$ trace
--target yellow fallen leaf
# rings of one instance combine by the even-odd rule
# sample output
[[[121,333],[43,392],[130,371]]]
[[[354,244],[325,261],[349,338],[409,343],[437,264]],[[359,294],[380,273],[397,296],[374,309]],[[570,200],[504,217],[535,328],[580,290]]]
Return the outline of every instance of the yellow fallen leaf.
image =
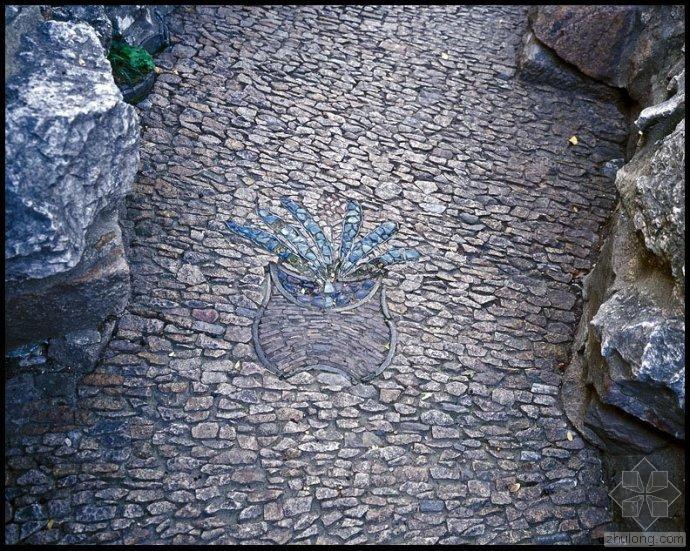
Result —
[[[154,70],[157,74],[161,74],[163,72],[161,68],[156,66],[155,68],[154,66]]]
[[[241,367],[241,362],[239,361],[237,361],[234,366],[234,368],[239,370]]]
[[[52,528],[54,524],[54,520],[52,519],[50,519],[47,524],[47,527],[49,530],[52,529]]]
[[[579,141],[577,137],[577,136],[574,135],[568,140],[570,144],[574,145],[578,145]]]
[[[509,485],[508,486],[508,490],[512,493],[513,493],[517,492],[520,488],[521,487],[520,483],[514,483]]]
[[[568,441],[573,441],[574,437],[572,432],[569,429],[566,434]]]

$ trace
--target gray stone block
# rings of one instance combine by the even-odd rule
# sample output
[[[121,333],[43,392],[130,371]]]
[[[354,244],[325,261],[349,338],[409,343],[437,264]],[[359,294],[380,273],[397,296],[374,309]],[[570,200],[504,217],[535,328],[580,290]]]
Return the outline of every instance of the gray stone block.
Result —
[[[130,190],[138,168],[139,122],[135,110],[124,102],[114,81],[102,46],[93,28],[85,23],[49,21],[38,23],[34,32],[22,31],[12,39],[19,45],[15,56],[17,69],[7,83],[5,213],[7,222],[5,235],[7,338],[9,348],[76,330],[94,328],[108,316],[122,312],[129,293],[129,275],[116,214],[119,203]]]

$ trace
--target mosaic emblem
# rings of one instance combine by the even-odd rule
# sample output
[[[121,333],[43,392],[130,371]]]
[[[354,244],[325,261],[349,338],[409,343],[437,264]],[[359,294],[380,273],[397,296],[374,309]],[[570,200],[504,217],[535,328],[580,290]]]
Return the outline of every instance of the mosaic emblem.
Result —
[[[419,260],[420,254],[414,249],[394,248],[378,256],[372,254],[396,234],[398,228],[395,222],[384,222],[357,241],[362,224],[362,210],[358,203],[349,201],[343,224],[339,249],[336,251],[312,216],[299,204],[287,197],[282,197],[281,204],[299,224],[291,224],[278,215],[263,209],[257,211],[261,220],[273,229],[272,233],[259,228],[227,221],[226,225],[232,231],[277,256],[279,261],[270,263],[266,270],[262,302],[253,325],[254,346],[262,365],[282,378],[304,370],[321,370],[343,374],[355,382],[364,382],[376,377],[391,363],[395,352],[396,330],[387,309],[385,290],[382,279],[389,265]]]

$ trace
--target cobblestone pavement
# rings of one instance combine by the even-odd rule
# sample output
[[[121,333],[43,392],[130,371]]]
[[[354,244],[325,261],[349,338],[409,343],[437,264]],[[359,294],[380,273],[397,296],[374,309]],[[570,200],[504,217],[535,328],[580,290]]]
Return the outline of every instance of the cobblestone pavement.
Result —
[[[523,7],[273,7],[176,8],[169,25],[177,43],[156,61],[164,70],[140,112],[143,121],[142,170],[124,222],[131,234],[132,299],[100,366],[64,396],[37,375],[9,381],[7,388],[6,507],[8,541],[44,542],[181,543],[196,542],[433,543],[584,542],[610,515],[597,452],[579,437],[564,416],[557,394],[577,315],[581,277],[591,266],[602,226],[615,201],[608,160],[621,157],[626,124],[614,105],[516,79],[516,56],[527,18]],[[367,231],[388,218],[401,224],[399,245],[416,247],[423,255],[421,263],[397,266],[385,280],[390,311],[400,335],[393,363],[371,383],[352,386],[335,374],[301,373],[281,381],[258,363],[251,344],[251,322],[260,301],[264,267],[270,259],[224,231],[221,221],[252,219],[256,203],[276,207],[282,193],[300,199],[325,224],[341,221],[348,197],[362,202]]]

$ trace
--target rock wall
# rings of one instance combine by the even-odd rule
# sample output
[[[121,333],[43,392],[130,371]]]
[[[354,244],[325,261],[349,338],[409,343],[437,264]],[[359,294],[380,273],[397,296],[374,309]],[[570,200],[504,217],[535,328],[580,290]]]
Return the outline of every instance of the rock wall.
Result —
[[[56,369],[85,371],[93,367],[130,295],[130,277],[119,220],[125,195],[131,191],[139,163],[139,121],[135,108],[127,104],[114,81],[106,54],[114,37],[148,49],[152,54],[168,44],[168,34],[162,15],[170,11],[170,6],[39,5],[6,7],[5,79],[6,91],[5,271],[6,337],[10,360],[8,369],[50,365]]]
[[[28,345],[24,353],[50,338],[62,343],[62,359],[70,368],[82,363],[83,353],[106,340],[113,323],[106,322],[120,314],[128,301],[130,279],[117,217],[125,196],[131,189],[139,164],[139,123],[135,108],[125,103],[114,81],[104,47],[109,26],[94,7],[82,15],[106,30],[99,35],[91,24],[80,21],[45,20],[38,6],[10,6],[6,8],[6,83],[5,274],[6,340],[9,350]],[[88,343],[79,337],[85,331],[93,332]],[[70,343],[76,356],[69,356],[65,343]],[[22,357],[22,349],[9,355]]]
[[[609,86],[620,88],[628,95],[631,115],[629,158],[616,174],[616,186],[621,199],[612,216],[599,260],[583,282],[583,310],[570,363],[565,373],[561,396],[568,416],[585,437],[602,449],[611,490],[620,479],[620,471],[631,469],[646,456],[658,470],[669,470],[669,480],[684,491],[685,339],[685,259],[685,149],[684,8],[680,6],[545,6],[533,8],[522,58],[528,78],[539,78],[554,85]],[[668,518],[658,518],[654,530],[683,530],[684,510],[682,499],[675,502]],[[620,529],[637,530],[641,527],[613,506],[614,518]]]
[[[154,52],[168,44],[168,34],[162,17],[171,7],[81,5],[63,6],[6,6],[5,76],[6,80],[6,196],[5,269],[6,339],[11,364],[23,367],[50,362],[58,369],[88,370],[94,365],[129,297],[130,275],[117,214],[124,209],[123,200],[131,188],[138,169],[139,122],[135,109],[123,101],[122,93],[115,84],[106,55],[114,36]]]

